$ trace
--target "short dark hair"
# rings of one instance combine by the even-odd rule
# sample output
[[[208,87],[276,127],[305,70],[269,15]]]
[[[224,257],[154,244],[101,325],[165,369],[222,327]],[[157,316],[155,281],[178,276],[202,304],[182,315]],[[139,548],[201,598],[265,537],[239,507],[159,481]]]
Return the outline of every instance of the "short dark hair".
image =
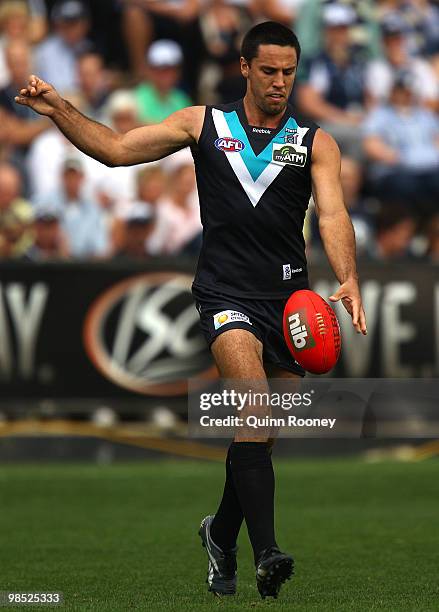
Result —
[[[296,35],[291,29],[280,23],[272,21],[268,21],[256,25],[248,31],[243,40],[241,48],[241,55],[249,64],[258,54],[258,49],[260,45],[268,45],[291,46],[296,50],[297,58],[299,62],[301,51],[301,47]]]

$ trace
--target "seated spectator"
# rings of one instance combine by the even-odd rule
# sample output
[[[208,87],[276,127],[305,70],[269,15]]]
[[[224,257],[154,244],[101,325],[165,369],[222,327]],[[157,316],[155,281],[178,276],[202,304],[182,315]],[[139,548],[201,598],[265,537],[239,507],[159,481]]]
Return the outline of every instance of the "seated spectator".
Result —
[[[364,142],[365,151],[370,161],[369,172],[373,191],[380,198],[406,201],[421,214],[428,214],[437,209],[439,198],[439,118],[429,110],[416,104],[413,82],[410,75],[403,73],[396,76],[391,91],[389,104],[380,106],[369,114],[363,127],[365,137]]]
[[[363,117],[364,91],[364,62],[350,43],[350,27],[355,23],[356,17],[355,11],[350,7],[339,4],[325,6],[323,11],[324,35],[325,47],[323,51],[310,60],[305,72],[305,82],[298,83],[297,102],[302,111],[316,121],[337,140],[343,154],[356,159],[361,159],[361,149],[356,128],[360,124]]]
[[[161,166],[148,164],[145,168],[139,171],[137,175],[137,196],[140,201],[147,202],[155,208],[164,193],[166,185],[166,176]]]
[[[14,41],[22,41],[28,43],[38,42],[46,32],[45,16],[45,7],[40,5],[37,7],[32,6],[32,16],[28,4],[25,0],[3,0],[0,4],[0,87],[4,87],[8,82],[10,77],[7,65],[5,59],[4,51],[8,44]],[[37,14],[34,16],[35,9]]]
[[[382,19],[397,12],[405,27],[407,43],[407,49],[410,55],[431,56],[439,53],[439,7],[428,0],[413,0],[405,1],[393,1],[380,3],[379,14]]]
[[[136,192],[131,200],[124,200],[121,198],[113,208],[115,214],[110,218],[113,249],[116,253],[121,248],[126,216],[133,207],[133,201],[142,204],[146,204],[146,207],[152,211],[154,218],[151,224],[155,225],[157,217],[157,208],[159,200],[164,194],[166,183],[166,176],[162,168],[159,164],[148,164],[139,170],[137,167],[136,182]]]
[[[137,199],[142,202],[147,203],[149,207],[153,210],[153,214],[154,218],[150,233],[147,242],[147,249],[149,253],[154,253],[154,232],[157,226],[159,215],[159,203],[163,197],[166,191],[167,175],[161,165],[152,165],[148,164],[144,169],[140,170],[137,176]]]
[[[126,166],[109,168],[99,164],[95,171],[94,181],[97,191],[97,196],[103,207],[110,211],[115,207],[135,199],[137,187],[137,175],[140,169],[146,165]],[[140,125],[139,111],[135,96],[132,91],[120,89],[110,95],[105,106],[105,123],[117,132],[122,134],[134,129]]]
[[[181,162],[176,161],[175,166],[170,175],[167,192],[157,203],[157,221],[153,231],[148,241],[148,248],[153,255],[164,255],[180,253],[197,256],[201,242],[202,228],[200,218],[198,195],[196,190],[195,173],[193,163]]]
[[[79,94],[81,98],[81,109],[84,114],[96,121],[102,122],[104,119],[104,112],[105,104],[110,94],[110,84],[109,79],[104,67],[103,58],[97,53],[86,53],[78,58],[77,63]]]
[[[356,161],[350,158],[342,157],[341,162],[341,171],[340,176],[344,202],[349,212],[354,228],[356,239],[357,255],[365,255],[369,243],[373,236],[374,216],[378,210],[379,203],[371,198],[363,196],[363,191],[364,179],[362,166]],[[318,228],[318,218],[313,214],[311,221],[312,241],[311,248],[323,248],[320,235]]]
[[[428,0],[411,0],[408,12],[408,20],[411,25],[409,40],[409,50],[414,54],[429,57],[438,55],[439,51],[439,6],[434,4]]]
[[[29,10],[28,33],[28,40],[33,45],[42,41],[48,33],[48,24],[46,3],[45,0],[27,0],[28,10]]]
[[[84,194],[83,188],[84,182],[84,173],[82,164],[78,159],[70,158],[63,162],[61,187],[59,191],[51,194],[43,195],[37,205],[47,205],[60,212],[61,226],[67,238],[72,257],[79,258],[88,258],[106,255],[109,247],[107,229],[104,216],[98,204]]]
[[[368,254],[373,258],[386,261],[405,258],[410,255],[409,247],[416,229],[416,219],[412,212],[404,205],[393,203],[384,206],[377,220],[376,235],[375,243],[372,243]]]
[[[367,197],[363,194],[364,180],[364,173],[362,165],[355,160],[344,157],[341,161],[341,183],[345,205],[349,212],[354,227],[357,253],[360,257],[366,253],[368,245],[374,234],[374,219],[379,207],[379,202],[373,198]]]
[[[207,61],[203,68],[200,78],[200,91],[201,101],[206,104],[215,103],[227,103],[244,97],[246,85],[241,73],[240,64],[240,45],[244,34],[250,24],[248,12],[241,7],[232,5],[225,0],[216,0],[205,6],[200,18],[200,26],[207,53]]]
[[[123,134],[141,125],[139,107],[135,94],[131,90],[119,89],[110,95],[105,106],[105,122],[118,133]]]
[[[78,152],[70,142],[56,127],[53,127],[34,139],[29,149],[26,160],[26,166],[29,183],[30,197],[32,201],[41,201],[42,197],[61,189],[61,177],[63,160],[67,157],[78,154],[78,158],[82,159],[82,154]]]
[[[21,197],[22,189],[22,183],[20,175],[16,169],[12,165],[5,163],[0,163],[0,253],[3,258],[10,257],[21,257],[27,250],[32,243],[32,235],[30,230],[30,226],[32,217],[32,208],[29,202],[28,202]]]
[[[154,40],[170,39],[178,43],[183,48],[182,69],[183,82],[192,97],[197,90],[198,75],[204,54],[204,50],[199,25],[199,14],[202,4],[202,0],[147,0],[124,0],[123,23],[126,43],[133,73],[139,78],[143,80],[145,67],[145,52]]]
[[[55,31],[35,49],[35,70],[39,77],[50,83],[62,93],[76,92],[78,86],[78,82],[76,62],[79,56],[86,52],[91,50],[92,45],[87,36],[90,26],[89,12],[87,6],[79,0],[58,0],[52,9],[51,16]]]
[[[384,58],[374,60],[369,63],[366,73],[366,89],[369,104],[375,105],[380,102],[386,102],[389,97],[395,72],[407,72],[412,76],[413,82],[422,104],[433,109],[437,109],[438,99],[438,83],[434,71],[427,61],[419,57],[415,58],[408,54],[406,44],[406,26],[400,16],[396,13],[391,13],[383,21],[381,25],[384,54]]]
[[[121,240],[120,245],[114,256],[115,258],[120,259],[143,260],[149,257],[146,245],[154,226],[154,211],[146,202],[133,202],[125,211],[121,218],[122,224]]]
[[[33,245],[29,248],[25,254],[25,258],[34,261],[56,260],[69,258],[69,250],[67,240],[61,228],[60,218],[61,214],[59,207],[54,207],[43,205],[38,205],[34,208],[33,215]]]
[[[25,251],[27,246],[31,243],[31,239],[29,231],[30,223],[19,218],[14,212],[8,210],[4,212],[0,211],[0,259],[18,259],[22,257]]]
[[[36,137],[51,126],[51,122],[46,118],[37,114],[28,107],[16,104],[14,99],[32,71],[30,47],[24,40],[16,39],[9,42],[5,49],[5,56],[9,74],[9,81],[7,85],[0,89],[0,108],[5,112],[5,122],[3,126],[3,138],[13,147],[9,159],[22,169],[22,174],[24,175],[25,156],[29,145]]]
[[[16,151],[16,147],[24,147],[28,146],[30,142],[37,139],[46,128],[51,126],[40,122],[30,122],[24,121],[7,112],[0,105],[0,158],[2,161],[13,159]]]
[[[31,49],[26,41],[22,40],[12,40],[5,46],[5,58],[9,76],[7,83],[0,89],[0,106],[10,113],[20,118],[28,120],[36,120],[39,116],[33,110],[28,107],[16,104],[14,99],[18,92],[23,86],[32,72],[31,53]]]
[[[182,60],[182,51],[178,44],[170,40],[160,40],[153,43],[149,49],[147,56],[148,67],[147,72],[147,80],[136,87],[135,91],[141,122],[153,124],[160,122],[174,112],[191,105],[191,99],[177,87],[180,80],[180,68]]]

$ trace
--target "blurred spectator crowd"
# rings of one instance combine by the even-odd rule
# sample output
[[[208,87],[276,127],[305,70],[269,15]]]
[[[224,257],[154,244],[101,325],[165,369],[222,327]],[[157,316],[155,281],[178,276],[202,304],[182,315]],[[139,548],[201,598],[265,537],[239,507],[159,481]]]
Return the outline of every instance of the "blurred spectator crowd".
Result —
[[[346,203],[354,223],[359,255],[383,261],[406,258],[439,261],[439,0],[13,0],[0,0],[0,259],[16,258],[32,261],[93,258],[140,259],[162,255],[197,256],[201,242],[201,226],[193,163],[189,150],[181,151],[159,162],[134,167],[108,168],[77,151],[47,119],[14,102],[14,97],[32,72],[47,80],[86,115],[122,133],[140,125],[158,122],[174,111],[192,104],[228,103],[245,95],[245,83],[240,74],[239,49],[243,35],[253,24],[270,19],[294,28],[303,48],[292,102],[301,114],[313,120],[335,137],[342,151],[342,184]],[[323,253],[312,203],[305,227],[309,256],[317,258]]]

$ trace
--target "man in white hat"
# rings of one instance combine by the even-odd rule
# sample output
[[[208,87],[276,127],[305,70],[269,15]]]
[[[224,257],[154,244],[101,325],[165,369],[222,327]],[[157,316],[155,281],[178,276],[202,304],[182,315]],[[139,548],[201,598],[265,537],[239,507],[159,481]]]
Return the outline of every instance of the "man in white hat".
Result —
[[[183,56],[180,46],[172,40],[163,39],[153,42],[147,53],[147,79],[138,86],[135,91],[141,119],[143,123],[158,123],[173,113],[192,104],[190,98],[181,90],[177,86],[180,79]]]

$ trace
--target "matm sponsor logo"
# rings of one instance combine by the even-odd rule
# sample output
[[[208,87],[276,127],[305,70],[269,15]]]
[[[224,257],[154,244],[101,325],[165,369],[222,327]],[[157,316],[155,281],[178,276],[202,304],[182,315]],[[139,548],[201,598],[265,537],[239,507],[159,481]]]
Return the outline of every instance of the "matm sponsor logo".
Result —
[[[304,167],[307,159],[307,148],[304,146],[289,144],[283,144],[273,143],[273,161],[283,165],[290,165]]]
[[[240,152],[245,148],[245,144],[241,140],[229,137],[219,137],[215,142],[216,148],[226,153],[231,152]]]

